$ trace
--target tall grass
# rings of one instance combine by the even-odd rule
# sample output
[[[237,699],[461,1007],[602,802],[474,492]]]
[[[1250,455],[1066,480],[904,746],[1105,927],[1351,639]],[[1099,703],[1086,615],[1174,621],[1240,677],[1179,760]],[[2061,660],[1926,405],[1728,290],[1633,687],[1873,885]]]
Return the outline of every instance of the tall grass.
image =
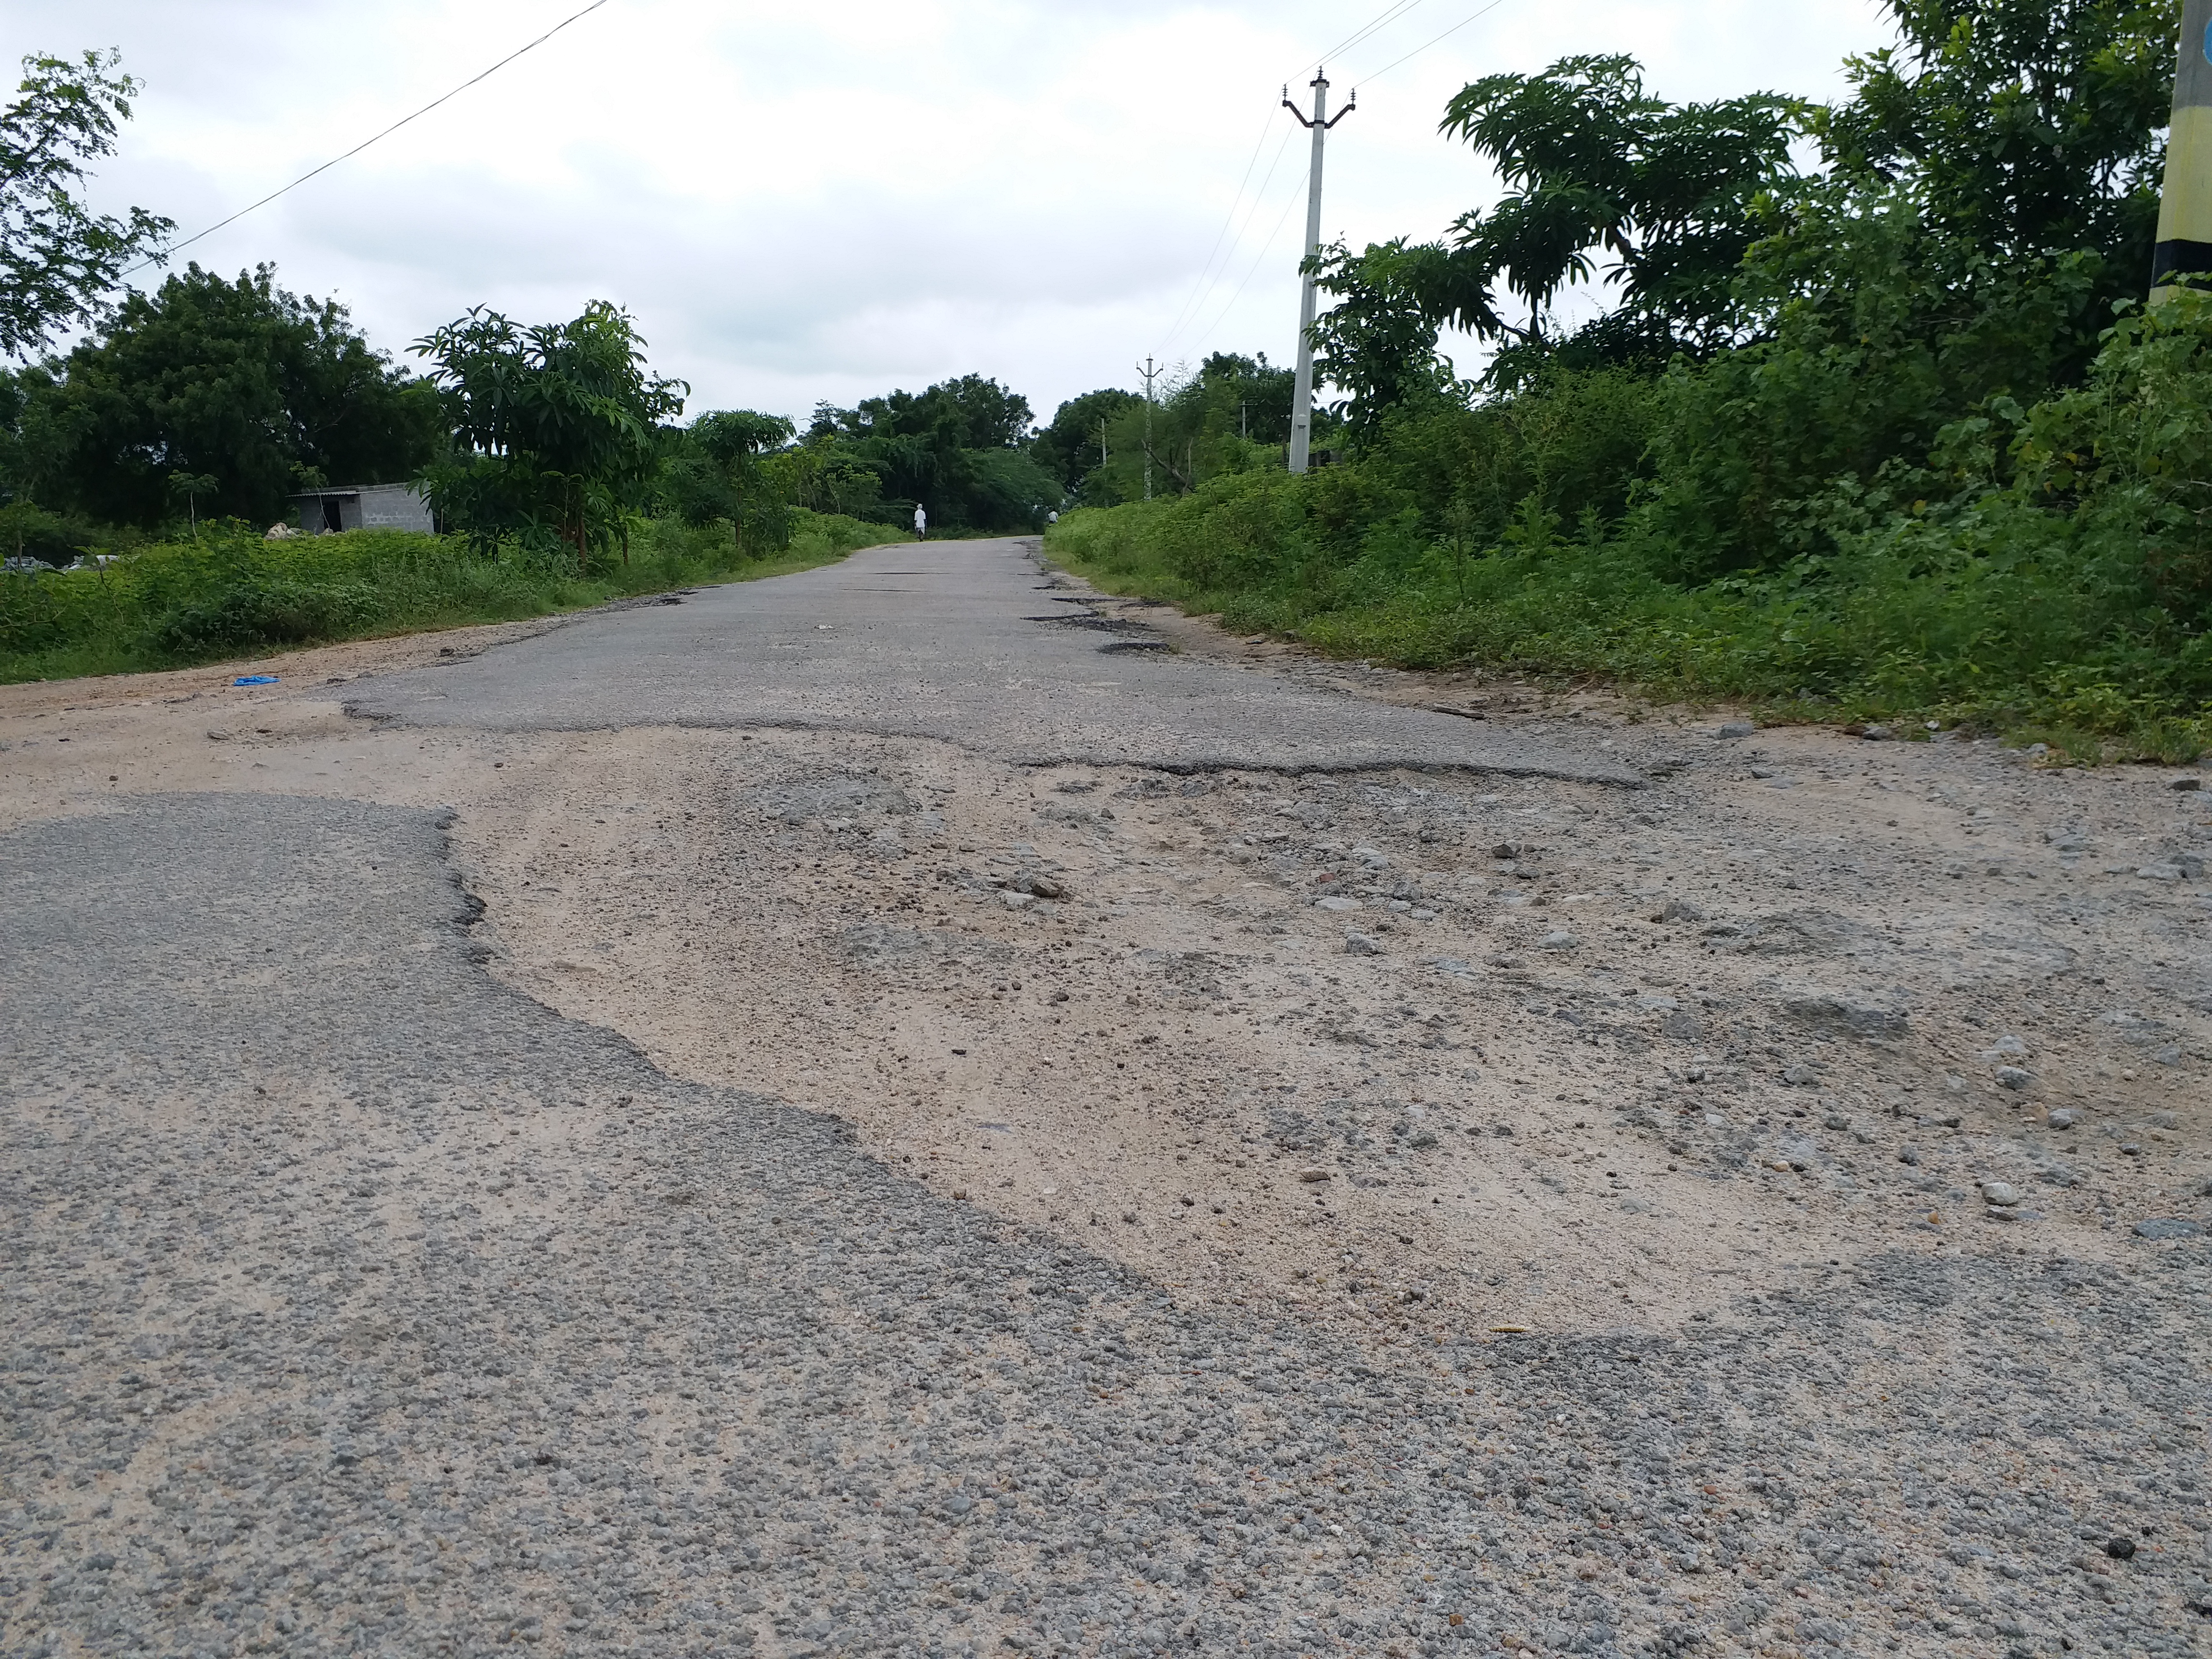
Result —
[[[673,520],[647,520],[634,532],[628,562],[599,561],[580,572],[571,556],[549,558],[509,546],[490,558],[471,552],[455,539],[394,532],[364,532],[270,542],[242,526],[206,526],[197,538],[145,547],[97,569],[0,576],[0,684],[173,667],[319,643],[544,616],[671,589],[780,574],[832,562],[857,549],[903,539],[902,532],[885,526],[799,510],[786,551],[756,560],[741,556],[726,526],[692,529]]]

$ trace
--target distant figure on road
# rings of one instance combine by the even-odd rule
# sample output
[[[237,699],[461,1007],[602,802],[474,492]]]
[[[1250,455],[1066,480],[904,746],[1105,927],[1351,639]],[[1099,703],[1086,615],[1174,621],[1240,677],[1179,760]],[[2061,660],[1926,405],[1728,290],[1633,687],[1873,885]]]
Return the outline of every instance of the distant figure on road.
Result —
[[[926,539],[927,518],[925,507],[918,502],[914,512],[914,527],[917,540]]]
[[[1048,513],[1048,526],[1054,525],[1058,522],[1059,515],[1056,511]]]

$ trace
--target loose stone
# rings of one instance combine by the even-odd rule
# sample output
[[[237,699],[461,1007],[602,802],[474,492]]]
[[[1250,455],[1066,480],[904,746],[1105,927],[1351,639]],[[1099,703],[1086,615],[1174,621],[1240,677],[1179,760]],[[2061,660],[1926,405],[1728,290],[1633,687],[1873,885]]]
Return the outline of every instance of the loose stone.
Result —
[[[2133,1230],[2137,1236],[2147,1240],[2160,1242],[2194,1238],[2202,1236],[2203,1229],[2197,1223],[2182,1218],[2150,1218],[2137,1222]]]

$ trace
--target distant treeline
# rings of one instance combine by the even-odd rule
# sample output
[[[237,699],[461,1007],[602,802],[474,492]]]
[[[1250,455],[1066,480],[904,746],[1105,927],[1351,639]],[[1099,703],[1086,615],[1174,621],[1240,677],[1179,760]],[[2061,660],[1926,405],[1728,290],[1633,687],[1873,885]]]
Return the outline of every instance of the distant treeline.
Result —
[[[484,541],[503,537],[567,544],[581,557],[619,553],[625,522],[662,517],[729,526],[736,544],[759,554],[782,547],[793,509],[906,526],[920,503],[940,531],[1034,530],[1066,501],[1067,462],[1038,435],[1026,400],[979,374],[864,401],[851,410],[820,405],[803,434],[788,419],[739,410],[683,418],[686,386],[651,374],[629,318],[598,303],[568,323],[531,326],[478,309],[416,344],[421,373],[373,347],[339,305],[290,293],[266,266],[230,280],[191,264],[149,293],[131,293],[75,349],[0,374],[0,531],[9,551],[61,563],[89,548],[122,548],[192,521],[230,518],[264,527],[294,517],[293,496],[322,486],[419,481],[427,485],[449,528]]]

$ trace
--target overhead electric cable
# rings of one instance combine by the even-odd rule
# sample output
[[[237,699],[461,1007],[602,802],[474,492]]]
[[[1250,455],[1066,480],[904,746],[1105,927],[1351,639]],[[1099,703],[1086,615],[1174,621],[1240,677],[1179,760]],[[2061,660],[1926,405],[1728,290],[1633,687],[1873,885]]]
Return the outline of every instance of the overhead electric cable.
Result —
[[[191,237],[164,250],[162,255],[144,260],[123,273],[127,277],[212,234],[350,158],[477,84],[584,17],[607,3],[609,0],[593,0],[587,5],[475,76],[390,125],[350,149]]]
[[[1390,23],[1407,15],[1425,0],[1398,0],[1398,2],[1363,27],[1322,55],[1313,66],[1317,69],[1331,59],[1340,58],[1345,52],[1369,38]]]
[[[1244,172],[1221,231],[1189,292],[1162,340],[1160,348],[1164,352],[1201,309],[1234,261],[1242,243],[1243,231],[1229,240],[1225,254],[1223,245],[1243,204],[1243,192],[1265,138],[1265,128]],[[1426,0],[1398,0],[1324,55],[1322,62],[1338,56],[1425,3]],[[1255,199],[1253,212],[1246,214],[1246,230],[1259,205]],[[1223,260],[1219,273],[1212,269],[1216,257]],[[1260,193],[1264,194],[1266,185],[1264,179]]]
[[[1160,345],[1163,352],[1196,320],[1242,251],[1247,236],[1263,204],[1266,193],[1292,134],[1287,132],[1239,226],[1237,219],[1259,150],[1249,161],[1222,231],[1217,234],[1213,248]],[[1266,243],[1226,303],[1199,336],[1201,349],[1224,323],[1276,243],[1297,198],[1295,192],[1287,201]],[[1323,55],[1323,62],[1370,40],[1390,24],[1403,20],[1427,0],[1398,0]],[[1472,14],[1371,73],[1351,79],[1370,82],[1417,58],[1504,4],[1504,0],[1490,0]]]
[[[1226,304],[1199,338],[1201,346],[1209,341],[1225,320],[1250,281],[1267,259],[1310,179],[1310,167],[1298,178],[1298,188],[1291,193],[1267,241]]]
[[[1358,77],[1364,82],[1370,82],[1421,54],[1504,3],[1506,0],[1491,0],[1489,3],[1419,46],[1377,70]]]
[[[1266,192],[1296,131],[1286,130],[1260,186],[1253,193],[1251,204],[1228,247],[1219,267],[1190,309],[1189,317],[1193,321],[1230,270],[1253,222],[1262,208]],[[1172,329],[1159,348],[1163,354],[1182,326],[1180,319],[1176,328]]]
[[[1258,152],[1257,147],[1248,164],[1221,233],[1218,234],[1212,252],[1162,340],[1160,348],[1164,352],[1200,312],[1233,264],[1259,208],[1275,166],[1280,161],[1281,148],[1244,217],[1244,224],[1231,237],[1229,228],[1235,223]],[[1406,17],[1427,0],[1398,0],[1324,54],[1322,61],[1338,57],[1345,52],[1369,40],[1388,26]],[[1491,0],[1491,4],[1385,66],[1382,74],[1425,52],[1502,3],[1504,0]],[[1249,272],[1238,293],[1255,272]],[[1219,270],[1214,270],[1215,258],[1221,259]],[[1227,237],[1226,251],[1222,246]]]
[[[1273,112],[1270,110],[1268,122],[1264,124],[1223,224],[1199,273],[1195,276],[1189,293],[1170,325],[1161,349],[1174,337],[1194,304],[1201,303],[1200,289],[1211,274],[1215,258],[1222,252],[1223,245],[1237,219],[1237,210],[1242,206],[1244,189],[1249,183],[1268,131],[1272,130]]]

